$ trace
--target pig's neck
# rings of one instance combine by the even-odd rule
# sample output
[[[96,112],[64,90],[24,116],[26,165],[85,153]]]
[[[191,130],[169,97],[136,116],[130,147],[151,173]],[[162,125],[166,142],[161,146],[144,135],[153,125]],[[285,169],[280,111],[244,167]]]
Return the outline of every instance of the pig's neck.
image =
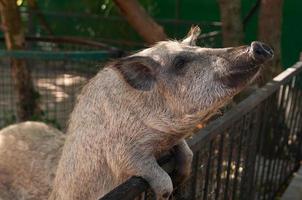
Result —
[[[176,116],[172,114],[163,113],[165,114],[160,113],[155,117],[157,118],[153,118],[153,117],[149,120],[145,122],[148,127],[166,134],[170,134],[178,137],[175,138],[183,138],[189,135],[195,128],[198,123],[202,123],[204,120],[208,118],[208,113],[195,113],[192,115],[188,115]]]
[[[147,118],[144,119],[145,125],[154,131],[160,132],[168,137],[172,136],[177,140],[181,139],[187,136],[192,133],[198,123],[202,122],[207,119],[210,113],[211,113],[210,109],[199,112],[198,111],[191,113],[184,113],[177,111],[172,108],[168,107],[166,100],[162,98],[162,96],[155,92],[151,99],[156,99],[156,104],[152,103],[149,108],[145,108],[152,111]]]

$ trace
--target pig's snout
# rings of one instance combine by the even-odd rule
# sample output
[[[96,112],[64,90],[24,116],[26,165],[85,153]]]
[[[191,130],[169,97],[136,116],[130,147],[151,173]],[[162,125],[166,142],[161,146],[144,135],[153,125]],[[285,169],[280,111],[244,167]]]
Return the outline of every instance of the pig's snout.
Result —
[[[255,60],[258,61],[262,62],[268,60],[272,59],[274,54],[273,50],[267,45],[261,42],[255,41],[253,43],[252,41],[250,48],[250,52]]]

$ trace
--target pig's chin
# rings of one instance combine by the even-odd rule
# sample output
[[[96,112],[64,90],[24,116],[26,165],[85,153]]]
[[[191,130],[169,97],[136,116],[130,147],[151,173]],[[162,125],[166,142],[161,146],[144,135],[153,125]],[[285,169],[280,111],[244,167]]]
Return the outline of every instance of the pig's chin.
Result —
[[[254,80],[259,73],[260,69],[260,65],[256,64],[258,65],[251,64],[253,65],[239,66],[241,67],[235,67],[231,70],[229,71],[225,74],[221,76],[220,75],[219,81],[225,86],[229,88],[239,88],[243,87],[248,84],[253,80]]]

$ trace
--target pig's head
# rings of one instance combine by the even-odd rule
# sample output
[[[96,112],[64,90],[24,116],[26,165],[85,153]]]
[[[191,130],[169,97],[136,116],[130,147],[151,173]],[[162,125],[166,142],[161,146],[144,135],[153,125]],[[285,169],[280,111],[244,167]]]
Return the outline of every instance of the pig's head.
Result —
[[[195,45],[200,32],[199,27],[193,27],[186,38],[181,41],[168,41],[160,42],[152,47],[139,52],[131,56],[121,59],[114,67],[118,70],[130,87],[140,93],[161,96],[164,102],[162,106],[167,109],[172,110],[175,116],[202,115],[208,114],[223,105],[252,81],[257,75],[260,69],[260,65],[273,57],[273,52],[267,45],[260,42],[252,42],[250,46],[245,46],[226,48],[202,48]],[[154,102],[150,100],[149,104],[158,104],[158,101]]]

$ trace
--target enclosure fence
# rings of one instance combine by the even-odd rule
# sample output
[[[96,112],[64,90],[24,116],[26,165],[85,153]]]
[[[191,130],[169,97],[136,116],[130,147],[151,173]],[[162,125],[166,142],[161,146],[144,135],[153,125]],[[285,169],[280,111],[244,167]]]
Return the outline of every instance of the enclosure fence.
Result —
[[[194,154],[191,176],[189,180],[176,188],[171,199],[196,200],[221,199],[225,200],[236,199],[246,200],[253,199],[275,199],[285,188],[292,175],[300,167],[302,142],[302,101],[301,80],[302,62],[299,62],[276,77],[270,82],[233,108],[220,118],[212,122],[207,126],[187,140]],[[118,199],[129,200],[139,197],[147,200],[155,198],[146,181],[139,177],[132,177],[99,200],[114,200]],[[173,163],[173,156],[160,159],[159,163],[172,175],[175,169]]]
[[[0,49],[0,128],[17,122],[16,100],[17,96],[14,86],[14,80],[12,79],[11,59],[17,59],[25,61],[30,71],[34,87],[38,94],[38,99],[39,105],[42,111],[42,115],[29,120],[44,121],[64,130],[66,123],[75,103],[77,94],[79,93],[83,85],[102,68],[104,67],[104,63],[113,58],[118,57],[121,51],[117,49],[98,42],[73,38],[66,38],[42,37],[38,38],[32,37],[27,37],[27,45],[31,47],[22,51],[8,51],[4,49]]]

